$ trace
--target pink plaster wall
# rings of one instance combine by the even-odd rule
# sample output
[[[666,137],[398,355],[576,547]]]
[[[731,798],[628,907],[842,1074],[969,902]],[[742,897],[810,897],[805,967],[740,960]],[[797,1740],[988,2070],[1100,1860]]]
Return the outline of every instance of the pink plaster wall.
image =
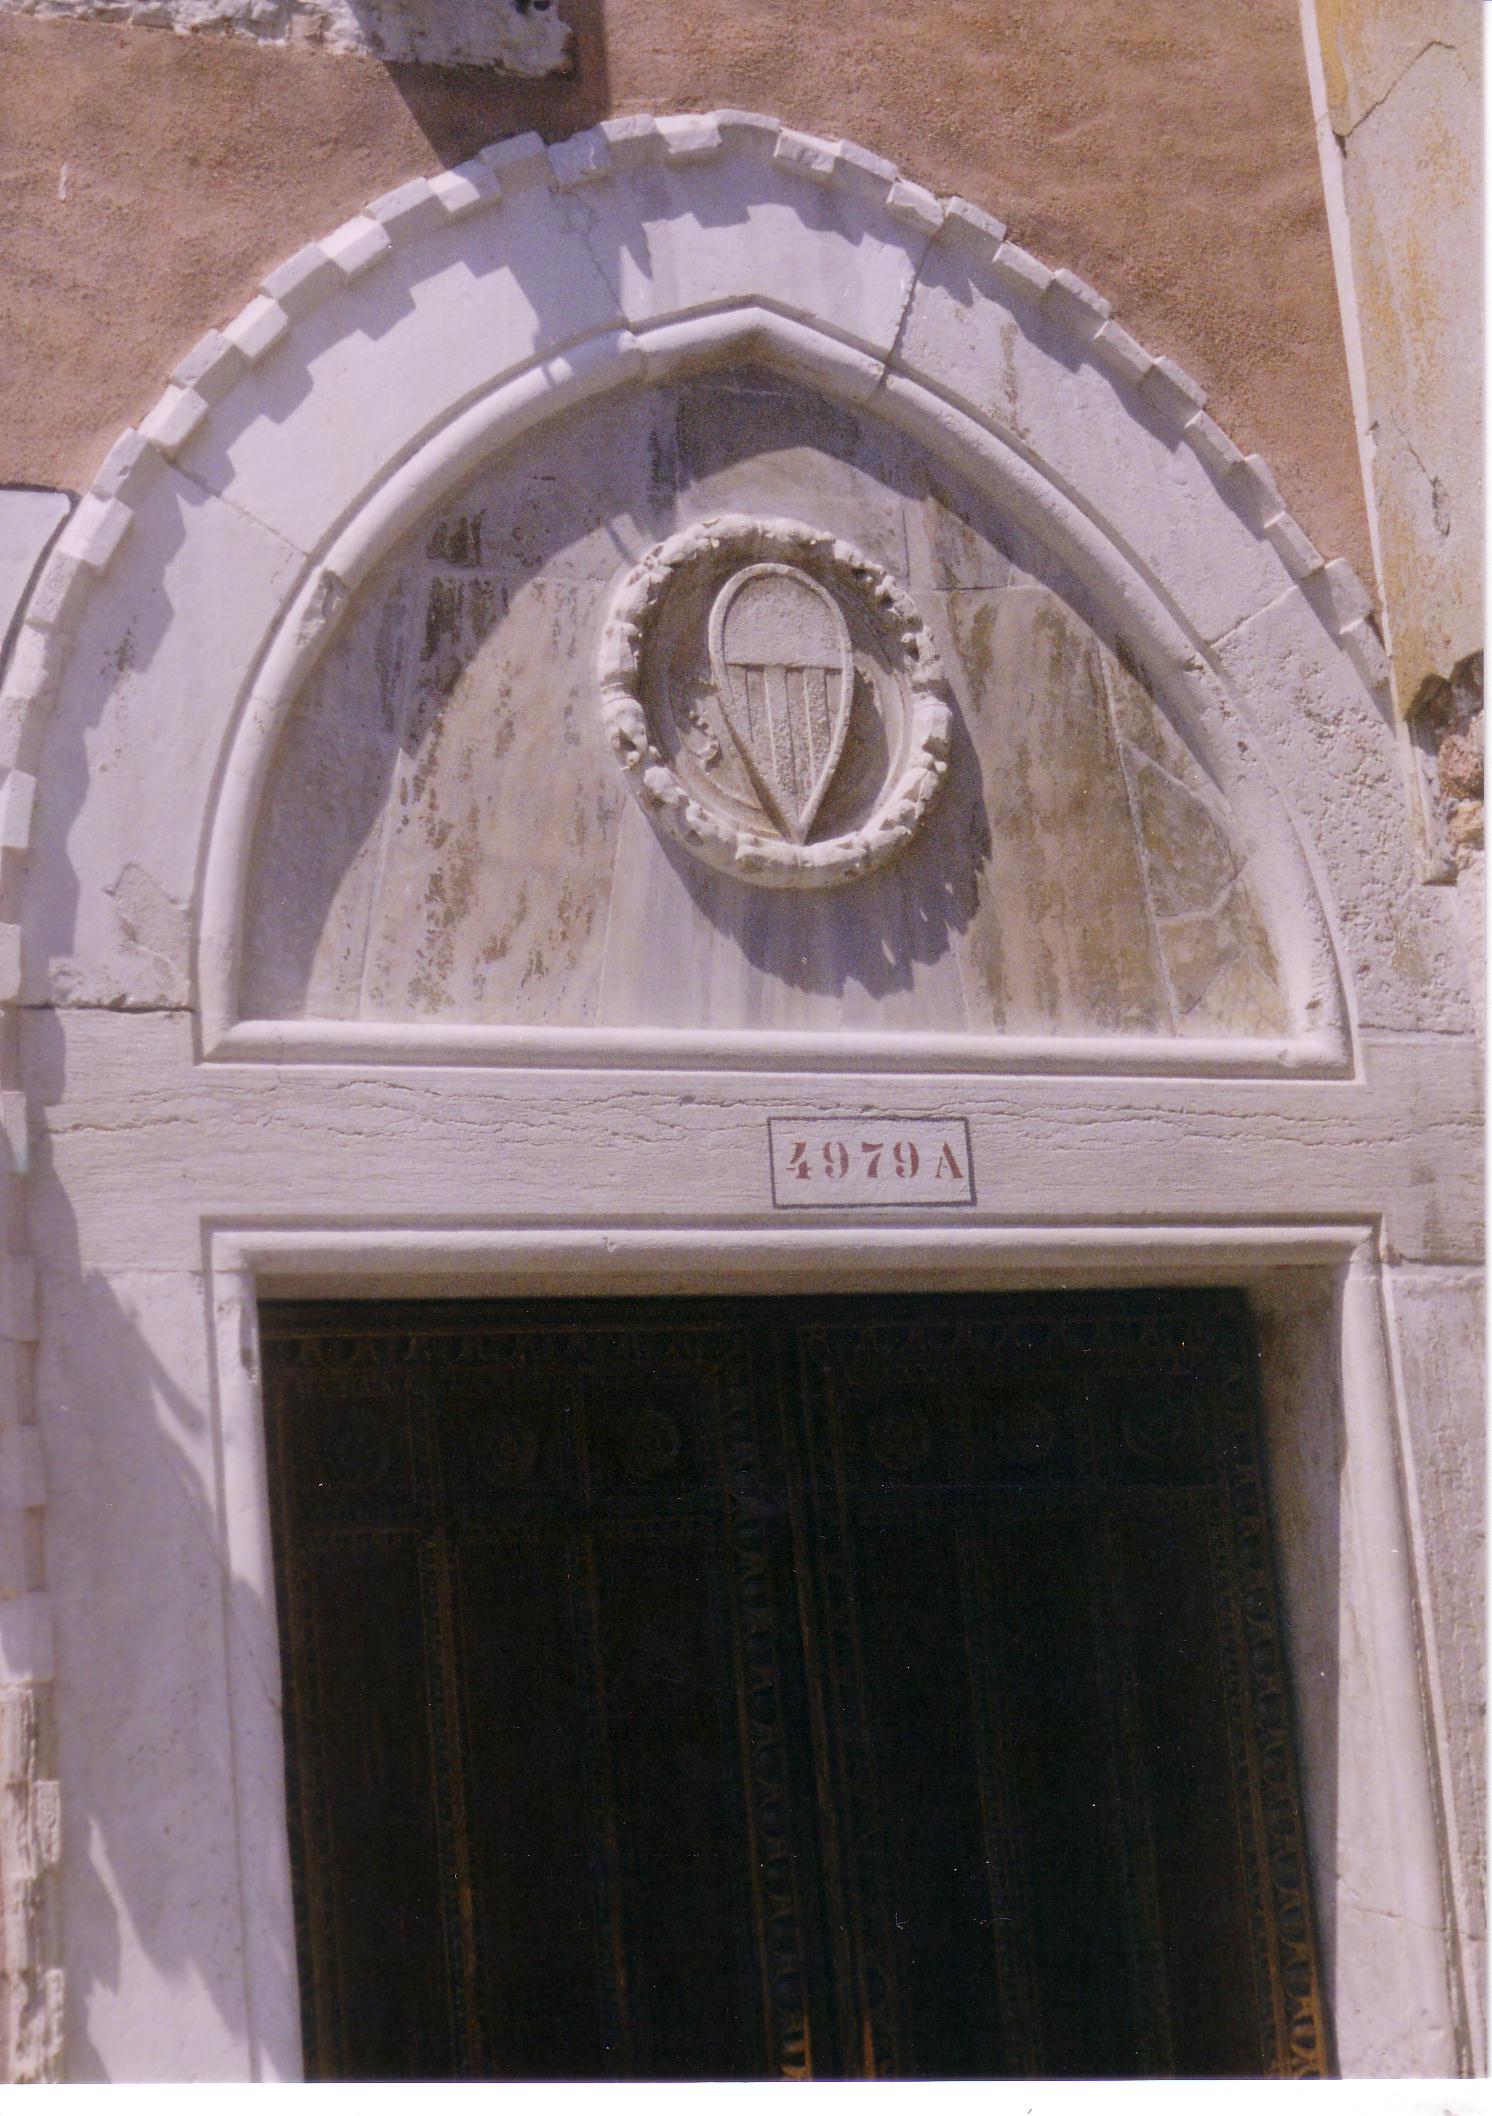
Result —
[[[1296,0],[852,0],[565,0],[581,53],[575,78],[543,83],[90,23],[0,17],[0,481],[84,485],[120,428],[147,410],[172,363],[209,326],[227,320],[269,267],[383,190],[518,129],[558,137],[611,111],[750,107],[881,152],[939,191],[958,191],[1004,218],[1023,245],[1090,280],[1143,342],[1178,359],[1208,387],[1214,412],[1242,446],[1267,455],[1290,505],[1319,545],[1373,577]]]

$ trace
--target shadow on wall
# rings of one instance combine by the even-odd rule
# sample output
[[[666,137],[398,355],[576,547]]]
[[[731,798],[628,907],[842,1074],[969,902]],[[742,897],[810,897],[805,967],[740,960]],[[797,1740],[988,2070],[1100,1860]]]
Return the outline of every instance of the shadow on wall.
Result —
[[[501,138],[533,130],[553,141],[597,123],[611,112],[603,0],[560,0],[562,14],[571,31],[571,60],[567,72],[539,78],[526,78],[487,67],[384,61],[386,73],[442,166],[452,166]],[[365,6],[354,0],[356,10],[361,18]]]
[[[248,2008],[242,1907],[221,1881],[233,1868],[240,1796],[223,1668],[224,1637],[263,1638],[273,1619],[258,1588],[229,1574],[224,1558],[214,1378],[205,1367],[205,1273],[102,1273],[83,1259],[71,1204],[52,1172],[45,1133],[38,1139],[32,1193],[47,1230],[42,1292],[50,1328],[36,1389],[51,1491],[46,1527],[57,1637],[56,1700],[63,1803],[61,1886],[65,1974],[64,2077],[75,2083],[144,2076],[167,2061],[179,2078],[241,2077],[249,2050],[261,2044]],[[50,1013],[31,1023],[36,1102],[51,1107],[64,1096],[64,1035]],[[298,2064],[295,2048],[269,2050],[277,2068]],[[258,1674],[265,1698],[278,1694],[273,1665]]]

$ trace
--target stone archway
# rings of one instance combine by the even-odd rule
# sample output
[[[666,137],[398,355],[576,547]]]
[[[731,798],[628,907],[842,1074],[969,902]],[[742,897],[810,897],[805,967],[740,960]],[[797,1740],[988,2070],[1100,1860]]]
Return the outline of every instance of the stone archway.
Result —
[[[295,2066],[273,1672],[253,1389],[253,1288],[279,1271],[350,1285],[512,1270],[518,1236],[568,1285],[644,1251],[658,1272],[720,1271],[758,1243],[779,1273],[833,1250],[773,1222],[757,1134],[783,1094],[862,1114],[868,1073],[883,1107],[924,1111],[952,1077],[995,1185],[979,1204],[988,1248],[930,1230],[904,1267],[921,1283],[951,1272],[1022,1270],[1056,1228],[1096,1274],[1185,1271],[1222,1229],[1229,1271],[1266,1276],[1277,1254],[1346,1271],[1352,1347],[1344,1421],[1369,1466],[1354,1533],[1398,1537],[1415,1495],[1379,1473],[1405,1420],[1382,1337],[1396,1263],[1475,1253],[1462,1150],[1477,1121],[1472,1019],[1445,905],[1415,886],[1367,596],[1288,516],[1265,466],[1231,447],[1190,378],[1137,345],[1084,283],[1025,254],[976,208],[936,197],[860,150],[733,114],[613,121],[550,150],[528,137],[391,194],[275,271],[247,310],[188,354],[154,411],[116,446],[43,573],[23,624],[6,691],[7,780],[4,885],[5,996],[26,1028],[18,1072],[48,1143],[32,1211],[44,1299],[39,1410],[51,1460],[55,1547],[90,1551],[52,1590],[64,1676],[62,1776],[108,1841],[121,1915],[150,1927],[144,1962],[204,1961],[199,2048],[260,2072]],[[1256,867],[1281,950],[1288,1019],[1270,1036],[962,1036],[907,1052],[899,1035],[778,1039],[748,1031],[584,1033],[491,1022],[258,1017],[242,1004],[241,930],[260,802],[287,718],[379,567],[478,470],[586,408],[743,361],[760,361],[947,461],[1080,578],[1204,763]],[[1355,1890],[1405,1926],[1388,1972],[1344,1911],[1337,1988],[1366,2066],[1372,2012],[1401,2021],[1425,2071],[1452,2070],[1460,2024],[1443,1939],[1467,1906],[1441,1900],[1436,1812],[1450,1803],[1434,1698],[1427,1742],[1415,1661],[1412,1563],[1363,1603],[1373,1701],[1343,1704],[1361,1741],[1390,1755],[1400,1841],[1351,1851]],[[193,1859],[220,1868],[222,1916],[189,1904],[169,1875],[153,1909],[133,1904],[129,1876],[161,1847],[65,1732],[108,1700],[108,1660],[128,1661],[129,1600],[89,1643],[98,1564],[124,1565],[129,1545],[178,1556],[180,1598],[157,1618],[165,1649],[129,1713],[181,1714],[187,1686],[222,1772],[200,1758]],[[99,1530],[89,1456],[112,1462],[135,1494],[128,1527]],[[76,1365],[84,1342],[135,1348],[125,1386]],[[506,1123],[501,1167],[472,1165],[470,1136]],[[681,1068],[698,1120],[676,1121]],[[52,1679],[40,1644],[26,1663],[40,1688]],[[64,1905],[91,1883],[64,1866]]]

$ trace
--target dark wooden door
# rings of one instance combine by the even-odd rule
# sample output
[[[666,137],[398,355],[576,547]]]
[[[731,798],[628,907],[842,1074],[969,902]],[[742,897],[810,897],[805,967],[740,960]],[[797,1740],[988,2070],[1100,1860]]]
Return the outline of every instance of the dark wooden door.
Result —
[[[1312,2075],[1326,2062],[1253,1404],[1247,1308],[1231,1295],[265,1306],[264,1346],[307,2070],[317,2078],[860,2078]]]

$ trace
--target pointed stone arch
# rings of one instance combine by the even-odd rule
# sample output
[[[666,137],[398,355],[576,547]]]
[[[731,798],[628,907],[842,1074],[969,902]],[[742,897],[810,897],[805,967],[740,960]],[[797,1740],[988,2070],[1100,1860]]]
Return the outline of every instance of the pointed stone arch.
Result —
[[[1153,676],[1274,838],[1273,868],[1287,891],[1301,1061],[1344,1053],[1344,995],[1334,958],[1343,943],[1364,1000],[1381,971],[1352,935],[1408,877],[1384,873],[1383,842],[1397,840],[1397,789],[1373,695],[1383,669],[1364,594],[1342,563],[1325,563],[1285,509],[1265,465],[1226,442],[1189,376],[1134,344],[1090,287],[1027,256],[977,207],[931,195],[853,146],[821,143],[752,115],[621,119],[555,147],[515,139],[432,181],[408,183],[275,271],[246,310],[189,354],[152,413],[114,449],[37,588],[11,677],[11,716],[28,724],[27,750],[62,678],[91,687],[128,630],[134,665],[115,681],[148,683],[157,711],[189,711],[202,748],[236,730],[203,881],[200,981],[209,1043],[231,1023],[243,789],[263,776],[254,749],[362,572],[475,461],[605,389],[747,354],[780,363],[956,457],[1077,565],[1134,633]],[[183,584],[174,638],[142,653],[138,608],[146,576]],[[1326,813],[1347,776],[1358,806],[1378,806],[1376,857],[1364,864]],[[1229,716],[1240,714],[1273,783],[1245,786]],[[237,623],[226,629],[211,586],[218,566],[230,573]],[[1326,680],[1334,711],[1302,718],[1298,698]],[[209,682],[189,635],[212,632]],[[196,895],[177,864],[164,895]],[[194,664],[186,699],[173,660]]]
[[[390,545],[478,462],[602,392],[736,358],[761,357],[889,420],[964,467],[1095,586],[1268,855],[1296,1018],[1287,1063],[1344,1063],[1352,995],[1371,1020],[1431,1023],[1445,947],[1426,930],[1414,989],[1400,989],[1372,944],[1389,902],[1402,920],[1415,893],[1398,817],[1400,786],[1383,715],[1384,667],[1366,596],[1343,562],[1325,562],[1286,510],[1264,463],[1239,453],[1208,415],[1201,387],[1123,332],[1098,293],[1011,243],[1000,223],[960,199],[941,200],[853,145],[815,140],[748,113],[705,117],[617,119],[547,150],[534,136],[504,142],[454,171],[405,185],[277,269],[241,315],[193,348],[153,411],[117,444],[44,573],[22,629],[6,700],[18,764],[39,754],[41,724],[58,691],[149,690],[152,721],[180,714],[207,772],[165,794],[178,835],[221,769],[211,830],[152,877],[166,899],[200,911],[196,972],[209,1048],[236,1023],[237,928],[255,793],[286,701],[330,635],[348,595]],[[87,956],[105,937],[47,932],[44,918],[28,951],[27,994],[39,993],[47,955]],[[172,602],[170,634],[152,639],[139,614],[153,593]],[[142,792],[163,791],[175,774],[163,762]],[[1334,815],[1350,785],[1353,822]]]
[[[989,1136],[1058,1138],[1070,1119],[1071,1082],[1020,1079],[1002,1103],[978,1074],[1112,1075],[1135,1086],[1091,1091],[1083,1154],[1070,1156],[1033,1217],[1092,1228],[1051,1271],[1190,1273],[1213,1231],[1228,1269],[1265,1271],[1274,1252],[1349,1271],[1353,1410],[1379,1468],[1360,1526],[1391,1552],[1409,1549],[1392,1468],[1397,1400],[1378,1293],[1381,1256],[1463,1253],[1472,1207],[1453,1173],[1475,1093],[1420,1048],[1430,1037],[1469,1050],[1472,1019],[1444,898],[1416,888],[1381,651],[1365,591],[1292,520],[1265,465],[1231,445],[1190,376],[1136,344],[1086,284],[1033,258],[967,201],[939,199],[873,156],[743,113],[614,120],[551,149],[527,136],[389,194],[276,270],[241,314],[192,348],[151,413],[116,445],[45,567],[22,624],[4,689],[0,1000],[153,1017],[117,1092],[179,1096],[183,1208],[159,1247],[177,1325],[208,1285],[206,1330],[187,1361],[211,1410],[206,1481],[234,1602],[210,1689],[263,1835],[238,1848],[251,2061],[294,2069],[294,1994],[280,1842],[277,1725],[262,1701],[275,1650],[252,1394],[256,1273],[522,1273],[550,1239],[539,1149],[476,1186],[471,1230],[452,1237],[439,1157],[492,1115],[483,1068],[698,1065],[704,1054],[651,1036],[612,1041],[243,1019],[238,938],[257,802],[288,709],[373,569],[477,464],[607,393],[750,357],[874,414],[966,473],[1073,569],[1112,616],[1257,849],[1288,958],[1291,1033],[1251,1045],[991,1040],[914,1056],[923,1071],[962,1072]],[[1445,1790],[1423,1717],[1407,1556],[1390,1585],[1369,1725],[1393,1744],[1395,1798],[1413,1872],[1384,1910],[1404,1927],[1396,1997],[1430,2072],[1450,2070],[1457,2032],[1435,1837]],[[372,1100],[415,1095],[380,1070],[431,1067],[403,1163],[346,1168],[323,1064],[357,1068]],[[621,1163],[611,1191],[588,1192],[564,1269],[611,1268],[617,1198],[640,1199],[639,1275],[682,1268],[645,1222],[663,1209]],[[280,1105],[285,1141],[238,1158],[243,1113],[277,1076],[238,1060],[314,1061]],[[140,1162],[122,1147],[87,1198],[125,1247],[141,1193]],[[1165,1167],[1177,1225],[1156,1237],[1157,1198],[1134,1196],[1126,1123]],[[1026,1271],[1041,1242],[1023,1222],[957,1265],[986,1282],[1002,1243]],[[830,1073],[842,1056],[777,1041],[754,1064]],[[302,1226],[284,1202],[305,1139],[318,1143]],[[65,1286],[83,1283],[52,1216],[42,1263]],[[746,1243],[734,1225],[715,1237],[707,1268],[727,1273]],[[97,1038],[74,1059],[85,1097],[106,1065]],[[743,1142],[722,1194],[751,1199]],[[863,1069],[913,1069],[863,1039]],[[30,1076],[40,1099],[54,1057],[43,1047]],[[49,1669],[40,1605],[32,1670]],[[733,1141],[768,1107],[760,1088]],[[6,1299],[25,1307],[24,1262]]]

